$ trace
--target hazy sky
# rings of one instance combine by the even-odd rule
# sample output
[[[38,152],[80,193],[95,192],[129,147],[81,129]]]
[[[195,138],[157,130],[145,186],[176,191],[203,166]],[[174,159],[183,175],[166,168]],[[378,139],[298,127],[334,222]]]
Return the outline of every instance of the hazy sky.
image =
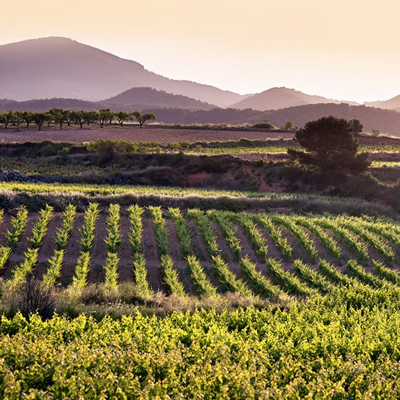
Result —
[[[0,29],[0,45],[32,38],[55,36],[67,37],[140,63],[147,69],[170,78],[190,80],[241,93],[254,93],[278,86],[283,86],[336,99],[360,101],[385,100],[400,94],[400,0],[132,0],[2,0]]]

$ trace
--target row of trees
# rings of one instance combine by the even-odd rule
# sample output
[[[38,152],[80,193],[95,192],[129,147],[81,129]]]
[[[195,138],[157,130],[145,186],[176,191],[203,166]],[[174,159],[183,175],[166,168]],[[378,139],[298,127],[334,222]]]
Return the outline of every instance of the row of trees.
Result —
[[[122,111],[115,112],[108,109],[103,109],[98,112],[84,110],[76,111],[57,108],[54,108],[46,112],[42,112],[14,111],[10,110],[0,114],[0,123],[4,124],[5,130],[10,126],[14,126],[18,129],[24,123],[28,129],[31,124],[35,124],[40,131],[45,123],[49,126],[53,123],[62,128],[66,123],[69,127],[72,124],[79,125],[82,129],[84,124],[89,125],[92,123],[99,123],[102,129],[106,123],[111,125],[116,120],[121,127],[126,121],[133,120],[139,123],[141,129],[147,120],[156,120],[155,114],[151,113],[143,113],[139,111],[134,111],[130,113]]]

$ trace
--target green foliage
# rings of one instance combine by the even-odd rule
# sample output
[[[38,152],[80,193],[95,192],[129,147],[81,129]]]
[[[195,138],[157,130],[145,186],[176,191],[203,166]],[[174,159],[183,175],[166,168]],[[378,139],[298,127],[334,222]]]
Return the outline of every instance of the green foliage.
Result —
[[[209,296],[216,296],[217,290],[215,286],[210,282],[205,273],[203,268],[201,267],[200,263],[194,255],[189,255],[187,258],[188,267],[190,271],[193,282],[195,286],[196,290],[200,295]]]
[[[263,259],[267,258],[268,250],[268,246],[263,236],[260,232],[255,224],[252,220],[250,216],[249,216],[244,213],[238,215],[238,220],[241,225],[244,229],[250,240],[254,246],[259,257]]]
[[[142,251],[142,237],[143,227],[142,218],[144,211],[139,205],[133,205],[128,208],[129,214],[130,223],[131,225],[129,235],[129,239],[133,255],[140,254]]]
[[[53,207],[47,205],[46,208],[40,211],[40,217],[38,221],[32,230],[31,236],[28,239],[31,248],[40,248],[42,244],[44,238],[47,232],[48,226],[52,216]]]
[[[132,253],[136,288],[138,294],[143,297],[149,297],[151,293],[147,280],[147,276],[146,261],[142,253],[142,239],[143,227],[142,218],[144,211],[139,205],[133,205],[128,208],[130,224],[129,239]]]
[[[73,204],[68,204],[65,209],[63,217],[62,227],[57,229],[55,241],[56,242],[57,250],[62,250],[66,248],[68,241],[72,231],[76,213],[76,206],[72,205]]]
[[[216,289],[208,279],[196,256],[191,255],[191,235],[185,219],[178,208],[169,208],[168,213],[174,222],[177,234],[179,239],[182,255],[186,258],[189,270],[197,293],[206,296],[216,296]]]
[[[6,242],[7,246],[11,247],[11,248],[15,247],[18,242],[20,237],[22,236],[26,229],[28,212],[26,207],[22,206],[15,217],[12,217],[11,222],[12,226],[11,231],[7,231],[5,237]]]
[[[182,215],[179,208],[174,208],[170,207],[168,210],[168,214],[172,219],[174,223],[176,230],[177,235],[179,239],[181,249],[183,257],[188,257],[191,253],[191,235],[185,219]]]
[[[90,266],[90,253],[88,252],[82,252],[78,259],[77,264],[75,268],[75,275],[73,276],[72,287],[80,290],[84,288],[87,284],[87,277],[89,272]]]
[[[299,281],[296,276],[287,271],[283,269],[281,263],[277,260],[270,258],[268,258],[266,263],[268,271],[271,273],[284,290],[291,294],[302,296],[309,296],[313,294],[313,291],[305,284]]]
[[[218,222],[223,232],[225,238],[230,248],[236,259],[239,259],[241,251],[242,250],[240,241],[236,235],[237,231],[237,227],[233,225],[229,218],[232,214],[221,211],[209,210],[207,213],[211,218]]]
[[[163,318],[148,317],[139,313],[116,322],[107,317],[99,322],[82,315],[72,320],[57,316],[44,322],[37,315],[27,319],[20,314],[11,319],[3,317],[0,334],[2,380],[0,384],[0,397],[12,399],[22,397],[88,399],[99,398],[99,393],[106,398],[193,398],[200,397],[250,399],[336,398],[340,399],[371,398],[398,399],[400,391],[400,376],[397,350],[399,317],[390,301],[374,299],[372,307],[367,303],[371,300],[362,292],[353,292],[360,300],[360,309],[351,308],[352,299],[341,292],[336,299],[310,301],[286,310],[248,308],[230,312],[196,311],[192,313],[174,313]]]
[[[386,267],[383,263],[373,259],[373,263],[374,273],[381,278],[386,280],[396,285],[400,286],[400,276],[398,272],[398,271],[390,269],[391,268]]]
[[[141,296],[145,298],[150,296],[151,292],[147,280],[147,274],[146,263],[145,259],[142,254],[136,253],[133,258],[134,272],[136,287],[137,293]]]
[[[257,287],[261,294],[267,297],[277,298],[281,293],[281,291],[279,287],[271,283],[261,272],[256,269],[256,265],[246,256],[240,259],[240,264],[242,269],[248,277]]]
[[[363,267],[358,264],[356,260],[349,260],[347,264],[346,265],[345,271],[348,275],[353,277],[359,280],[363,283],[369,285],[374,288],[383,288],[384,285],[382,281],[381,281],[375,276],[366,272]]]
[[[5,265],[12,253],[12,248],[4,246],[1,246],[0,249],[0,271],[3,267],[4,268]]]
[[[56,283],[57,279],[61,276],[63,260],[64,259],[65,251],[64,249],[60,250],[56,250],[52,258],[48,262],[48,268],[46,273],[43,277],[42,281],[45,288],[49,288],[53,287]]]
[[[144,113],[144,114],[139,111],[135,111],[130,114],[138,121],[140,128],[142,128],[145,122],[149,120],[156,120],[156,117],[154,113]]]
[[[255,220],[264,228],[265,228],[268,233],[273,241],[280,251],[284,259],[288,259],[291,257],[293,250],[290,244],[286,238],[283,238],[281,229],[275,224],[273,222],[270,217],[264,215],[259,216],[255,216]]]
[[[309,285],[314,288],[325,294],[334,291],[334,286],[330,283],[320,274],[309,267],[300,260],[296,259],[293,263],[293,269],[296,274]]]
[[[217,241],[217,238],[215,234],[210,220],[201,210],[195,209],[189,209],[187,216],[192,219],[196,220],[199,227],[202,235],[204,239],[208,252],[211,257],[215,257],[219,255],[220,251]]]
[[[250,289],[240,280],[234,274],[229,268],[223,259],[219,256],[212,256],[213,264],[216,271],[221,281],[225,286],[228,291],[240,293],[241,295],[251,297],[252,293]]]
[[[300,243],[306,251],[313,262],[319,253],[315,247],[313,240],[309,236],[307,232],[302,228],[295,225],[295,221],[291,217],[280,215],[276,215],[272,218],[275,223],[283,225],[286,228],[298,239]]]
[[[120,208],[119,204],[111,204],[109,207],[109,215],[107,219],[107,231],[108,233],[104,243],[106,243],[108,252],[112,253],[116,253],[118,246],[122,245],[122,240],[120,230],[121,219],[120,218]]]
[[[336,235],[340,237],[344,242],[348,244],[355,253],[360,260],[367,260],[369,257],[368,248],[368,244],[358,238],[355,234],[345,227],[340,225],[338,221],[332,218],[320,218],[315,222],[324,228],[329,229]]]
[[[161,254],[161,263],[163,271],[164,277],[164,281],[166,284],[170,293],[178,296],[185,297],[186,295],[183,285],[179,281],[179,277],[177,272],[174,268],[172,259],[166,254]]]
[[[118,269],[118,264],[120,260],[116,253],[109,251],[107,253],[106,263],[104,267],[105,275],[105,290],[109,292],[116,291],[118,288],[118,280],[119,276]]]
[[[331,265],[328,261],[321,259],[319,263],[319,271],[331,281],[335,284],[338,285],[343,286],[350,287],[354,286],[353,281],[346,276],[341,273],[339,269]]]
[[[93,241],[95,237],[95,227],[96,221],[100,212],[98,203],[90,203],[88,208],[85,213],[84,218],[84,224],[80,230],[81,238],[81,248],[82,252],[90,252],[91,250]]]
[[[148,206],[153,219],[154,228],[156,236],[157,244],[160,256],[167,254],[168,246],[168,234],[167,230],[165,226],[165,221],[162,212],[161,207],[153,206]]]
[[[338,218],[338,222],[342,223],[342,226],[350,230],[359,236],[377,250],[380,254],[384,256],[387,261],[394,261],[395,254],[393,250],[388,244],[381,240],[379,236],[369,231],[368,229],[364,228],[358,223],[349,219],[341,217],[342,218]]]
[[[24,261],[14,267],[12,271],[12,278],[8,282],[10,287],[14,290],[20,287],[26,279],[33,271],[35,267],[37,262],[38,252],[39,248],[28,248],[24,255],[25,257]]]
[[[338,261],[341,256],[341,250],[337,242],[326,233],[322,228],[315,224],[311,218],[303,217],[299,217],[294,221],[299,225],[307,229],[314,234],[329,251]]]

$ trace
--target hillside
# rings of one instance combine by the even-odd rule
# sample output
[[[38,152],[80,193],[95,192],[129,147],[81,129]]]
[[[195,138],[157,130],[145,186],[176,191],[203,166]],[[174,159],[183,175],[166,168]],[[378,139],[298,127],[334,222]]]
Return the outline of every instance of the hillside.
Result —
[[[118,95],[102,101],[101,103],[114,106],[123,105],[138,105],[132,108],[143,109],[151,107],[172,107],[186,109],[209,110],[215,108],[216,106],[190,98],[186,96],[170,94],[164,91],[161,91],[150,88],[142,87],[136,88],[136,87],[128,90]]]
[[[154,109],[148,110],[156,113],[158,122],[185,124],[206,123],[241,124],[252,124],[264,121],[268,121],[277,127],[282,127],[286,121],[290,121],[296,126],[301,127],[307,122],[326,116],[331,115],[347,119],[351,119],[355,118],[360,120],[364,126],[364,130],[370,132],[374,129],[384,133],[400,136],[400,113],[392,110],[387,110],[363,106],[354,106],[343,104],[315,104],[290,107],[278,110],[271,110],[263,112],[249,109],[240,110],[232,109],[215,109],[208,111],[199,111],[164,109]]]
[[[240,95],[210,86],[187,81],[172,80],[156,74],[147,70],[139,63],[123,59],[111,54],[66,38],[51,37],[29,40],[0,46],[0,98],[6,98],[16,100],[23,100],[53,98],[75,98],[85,100],[97,101],[114,96],[133,87],[151,87],[155,89],[190,97],[220,106],[225,106],[236,102],[242,98]]]
[[[45,112],[53,108],[58,108],[74,110],[97,110],[102,108],[100,103],[92,102],[83,100],[66,98],[52,98],[50,99],[31,100],[23,101],[16,101],[4,99],[0,99],[0,112],[5,112],[9,110],[18,111],[16,110],[27,111],[43,111]]]
[[[400,111],[400,95],[399,95],[385,101],[369,102],[365,103],[366,106],[381,108],[386,109],[393,109],[399,111]]]
[[[267,120],[277,126],[282,126],[286,121],[290,121],[296,126],[302,126],[309,121],[317,119],[326,116],[331,115],[349,120],[354,118],[360,120],[364,126],[364,131],[370,132],[375,129],[382,133],[388,133],[396,136],[400,136],[400,113],[395,111],[363,106],[354,106],[342,103],[343,104],[322,104],[306,105],[273,111],[267,111],[249,119],[245,122],[257,122],[261,120]]]
[[[267,110],[275,110],[290,107],[310,104],[327,103],[341,103],[338,101],[325,98],[326,97],[309,95],[296,90],[283,87],[278,88],[273,88],[248,97],[230,106],[233,108],[240,109],[245,109],[249,108],[262,111]]]

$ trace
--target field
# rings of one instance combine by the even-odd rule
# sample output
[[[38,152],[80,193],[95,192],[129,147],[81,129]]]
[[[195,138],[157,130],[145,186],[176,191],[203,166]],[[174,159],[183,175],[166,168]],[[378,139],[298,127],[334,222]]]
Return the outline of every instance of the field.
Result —
[[[51,282],[52,286],[60,284],[64,287],[74,286],[78,278],[80,289],[91,283],[104,284],[111,290],[117,290],[120,283],[137,281],[138,268],[144,268],[143,284],[149,293],[161,292],[180,295],[211,295],[232,292],[247,296],[258,296],[269,299],[281,293],[310,297],[318,289],[328,293],[330,285],[322,285],[324,263],[340,268],[340,272],[366,280],[365,275],[357,275],[362,269],[377,287],[384,285],[378,275],[382,272],[377,266],[387,269],[396,269],[399,261],[400,228],[395,221],[336,216],[306,216],[243,212],[241,213],[213,210],[185,209],[170,207],[166,210],[156,206],[142,207],[135,205],[124,207],[114,204],[102,209],[97,203],[91,203],[84,212],[77,212],[74,206],[67,206],[63,213],[53,211],[49,205],[38,213],[29,213],[24,206],[15,216],[4,215],[0,230],[1,274],[5,281],[13,287],[20,284],[32,271],[38,279]],[[307,282],[306,273],[314,274],[317,281]],[[201,272],[205,287],[198,280],[197,271]],[[80,271],[84,259],[84,274]],[[173,276],[172,284],[169,279],[170,272]]]
[[[270,157],[285,148],[289,138],[260,146],[258,140],[265,140],[265,132],[137,129],[131,133],[144,142],[160,142],[139,149],[115,143],[107,155],[98,143],[88,147],[78,145],[93,133],[95,140],[112,137],[95,136],[100,130],[71,131],[62,141],[73,141],[76,133],[77,146],[42,144],[18,147],[5,141],[25,142],[19,132],[7,132],[1,147],[3,165],[22,165],[21,172],[3,173],[7,179],[0,186],[0,308],[3,314],[0,326],[0,398],[94,398],[156,398],[319,399],[398,398],[400,394],[399,312],[400,292],[400,226],[396,199],[397,159],[400,146],[393,138],[363,138],[362,148],[384,166],[373,167],[366,177],[329,187],[331,192],[351,186],[356,197],[332,196],[326,191],[299,185],[298,171],[286,169],[282,160],[235,161],[237,157]],[[215,180],[187,180],[184,186],[104,183],[124,164],[127,173],[139,163],[152,163],[151,173],[166,174],[167,169],[158,169],[161,161],[171,163],[168,171],[193,170],[198,176],[205,167]],[[45,130],[39,133],[29,132],[31,140],[57,139],[58,131]],[[244,190],[250,178],[265,182],[268,190]],[[225,162],[236,171],[218,175]],[[281,183],[295,175],[297,188],[292,182]],[[133,140],[126,128],[124,140]]]
[[[107,126],[102,129],[95,127],[85,128],[81,129],[73,127],[60,130],[55,130],[53,126],[48,129],[44,128],[39,132],[36,128],[28,129],[23,128],[19,131],[12,129],[0,129],[0,132],[5,142],[20,142],[35,141],[39,142],[47,140],[66,142],[87,142],[99,140],[128,140],[138,142],[156,142],[161,143],[184,142],[213,141],[239,140],[244,137],[253,140],[260,139],[264,139],[269,135],[264,131],[247,131],[243,135],[243,131],[237,130],[201,129],[167,129],[152,127],[147,127],[141,128],[128,126],[121,127],[113,127]],[[278,138],[289,139],[293,137],[293,133],[288,133],[280,132],[273,135]]]

